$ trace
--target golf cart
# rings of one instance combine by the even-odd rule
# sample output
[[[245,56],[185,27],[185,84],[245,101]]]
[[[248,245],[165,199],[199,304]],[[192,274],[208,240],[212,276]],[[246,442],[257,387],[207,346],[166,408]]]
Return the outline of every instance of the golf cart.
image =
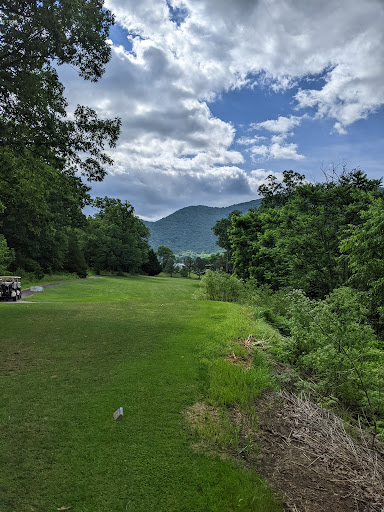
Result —
[[[0,300],[11,300],[16,301],[21,299],[21,288],[20,277],[16,276],[0,276]]]

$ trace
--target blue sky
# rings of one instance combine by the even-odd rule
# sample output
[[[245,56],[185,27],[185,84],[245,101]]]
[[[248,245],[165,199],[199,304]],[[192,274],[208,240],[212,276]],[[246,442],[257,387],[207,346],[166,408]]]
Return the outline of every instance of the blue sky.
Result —
[[[93,185],[93,195],[117,197],[130,201],[139,217],[155,220],[185,206],[200,204],[215,206],[226,206],[258,197],[257,189],[271,173],[280,178],[283,170],[292,168],[314,181],[323,181],[323,171],[360,168],[372,178],[384,177],[384,2],[380,0],[284,0],[140,0],[106,0],[106,7],[114,12],[117,21],[110,33],[112,58],[102,79],[96,85],[81,81],[72,69],[63,67],[61,74],[71,108],[80,103],[94,107],[101,117],[122,117],[122,132],[118,145],[111,153],[115,163],[103,183]]]

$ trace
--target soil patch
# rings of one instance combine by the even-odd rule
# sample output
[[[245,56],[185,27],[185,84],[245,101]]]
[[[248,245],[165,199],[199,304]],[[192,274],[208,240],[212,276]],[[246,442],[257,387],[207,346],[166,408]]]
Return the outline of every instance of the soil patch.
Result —
[[[259,456],[253,466],[270,484],[274,491],[283,496],[285,510],[296,512],[353,512],[384,511],[384,447],[378,443],[375,450],[371,450],[371,438],[357,428],[347,434],[343,421],[332,413],[321,408],[309,401],[303,400],[292,394],[285,391],[277,395],[270,393],[261,398],[257,405],[259,428],[258,434]]]

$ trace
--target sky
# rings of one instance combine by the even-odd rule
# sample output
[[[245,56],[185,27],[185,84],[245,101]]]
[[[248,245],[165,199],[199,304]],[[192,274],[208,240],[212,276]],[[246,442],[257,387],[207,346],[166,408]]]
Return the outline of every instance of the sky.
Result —
[[[62,67],[59,72],[71,110],[80,103],[95,108],[101,118],[121,117],[122,131],[117,147],[109,152],[115,161],[103,183],[92,185],[92,195],[114,197],[126,200],[134,206],[136,214],[145,220],[157,220],[183,207],[193,205],[226,206],[259,198],[258,188],[271,173],[281,179],[282,171],[292,169],[314,182],[324,181],[324,174],[359,168],[371,178],[383,178],[384,172],[384,0],[139,0],[106,0],[105,6],[115,14],[116,23],[109,32],[112,57],[101,80],[96,83],[82,81],[71,67]]]

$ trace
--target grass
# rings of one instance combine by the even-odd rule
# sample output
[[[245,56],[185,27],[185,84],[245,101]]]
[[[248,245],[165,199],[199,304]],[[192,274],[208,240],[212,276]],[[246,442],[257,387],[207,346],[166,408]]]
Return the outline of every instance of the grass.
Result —
[[[268,488],[255,473],[245,470],[235,462],[197,453],[192,447],[194,436],[187,427],[182,412],[205,397],[210,387],[210,370],[201,360],[217,357],[234,336],[248,335],[249,322],[238,305],[192,300],[198,281],[160,277],[103,278],[66,284],[46,290],[30,298],[36,303],[0,303],[0,383],[2,391],[0,402],[0,461],[0,512],[51,512],[66,506],[72,512],[172,512],[276,511],[280,510]],[[111,415],[120,406],[124,406],[124,419],[116,422]]]

